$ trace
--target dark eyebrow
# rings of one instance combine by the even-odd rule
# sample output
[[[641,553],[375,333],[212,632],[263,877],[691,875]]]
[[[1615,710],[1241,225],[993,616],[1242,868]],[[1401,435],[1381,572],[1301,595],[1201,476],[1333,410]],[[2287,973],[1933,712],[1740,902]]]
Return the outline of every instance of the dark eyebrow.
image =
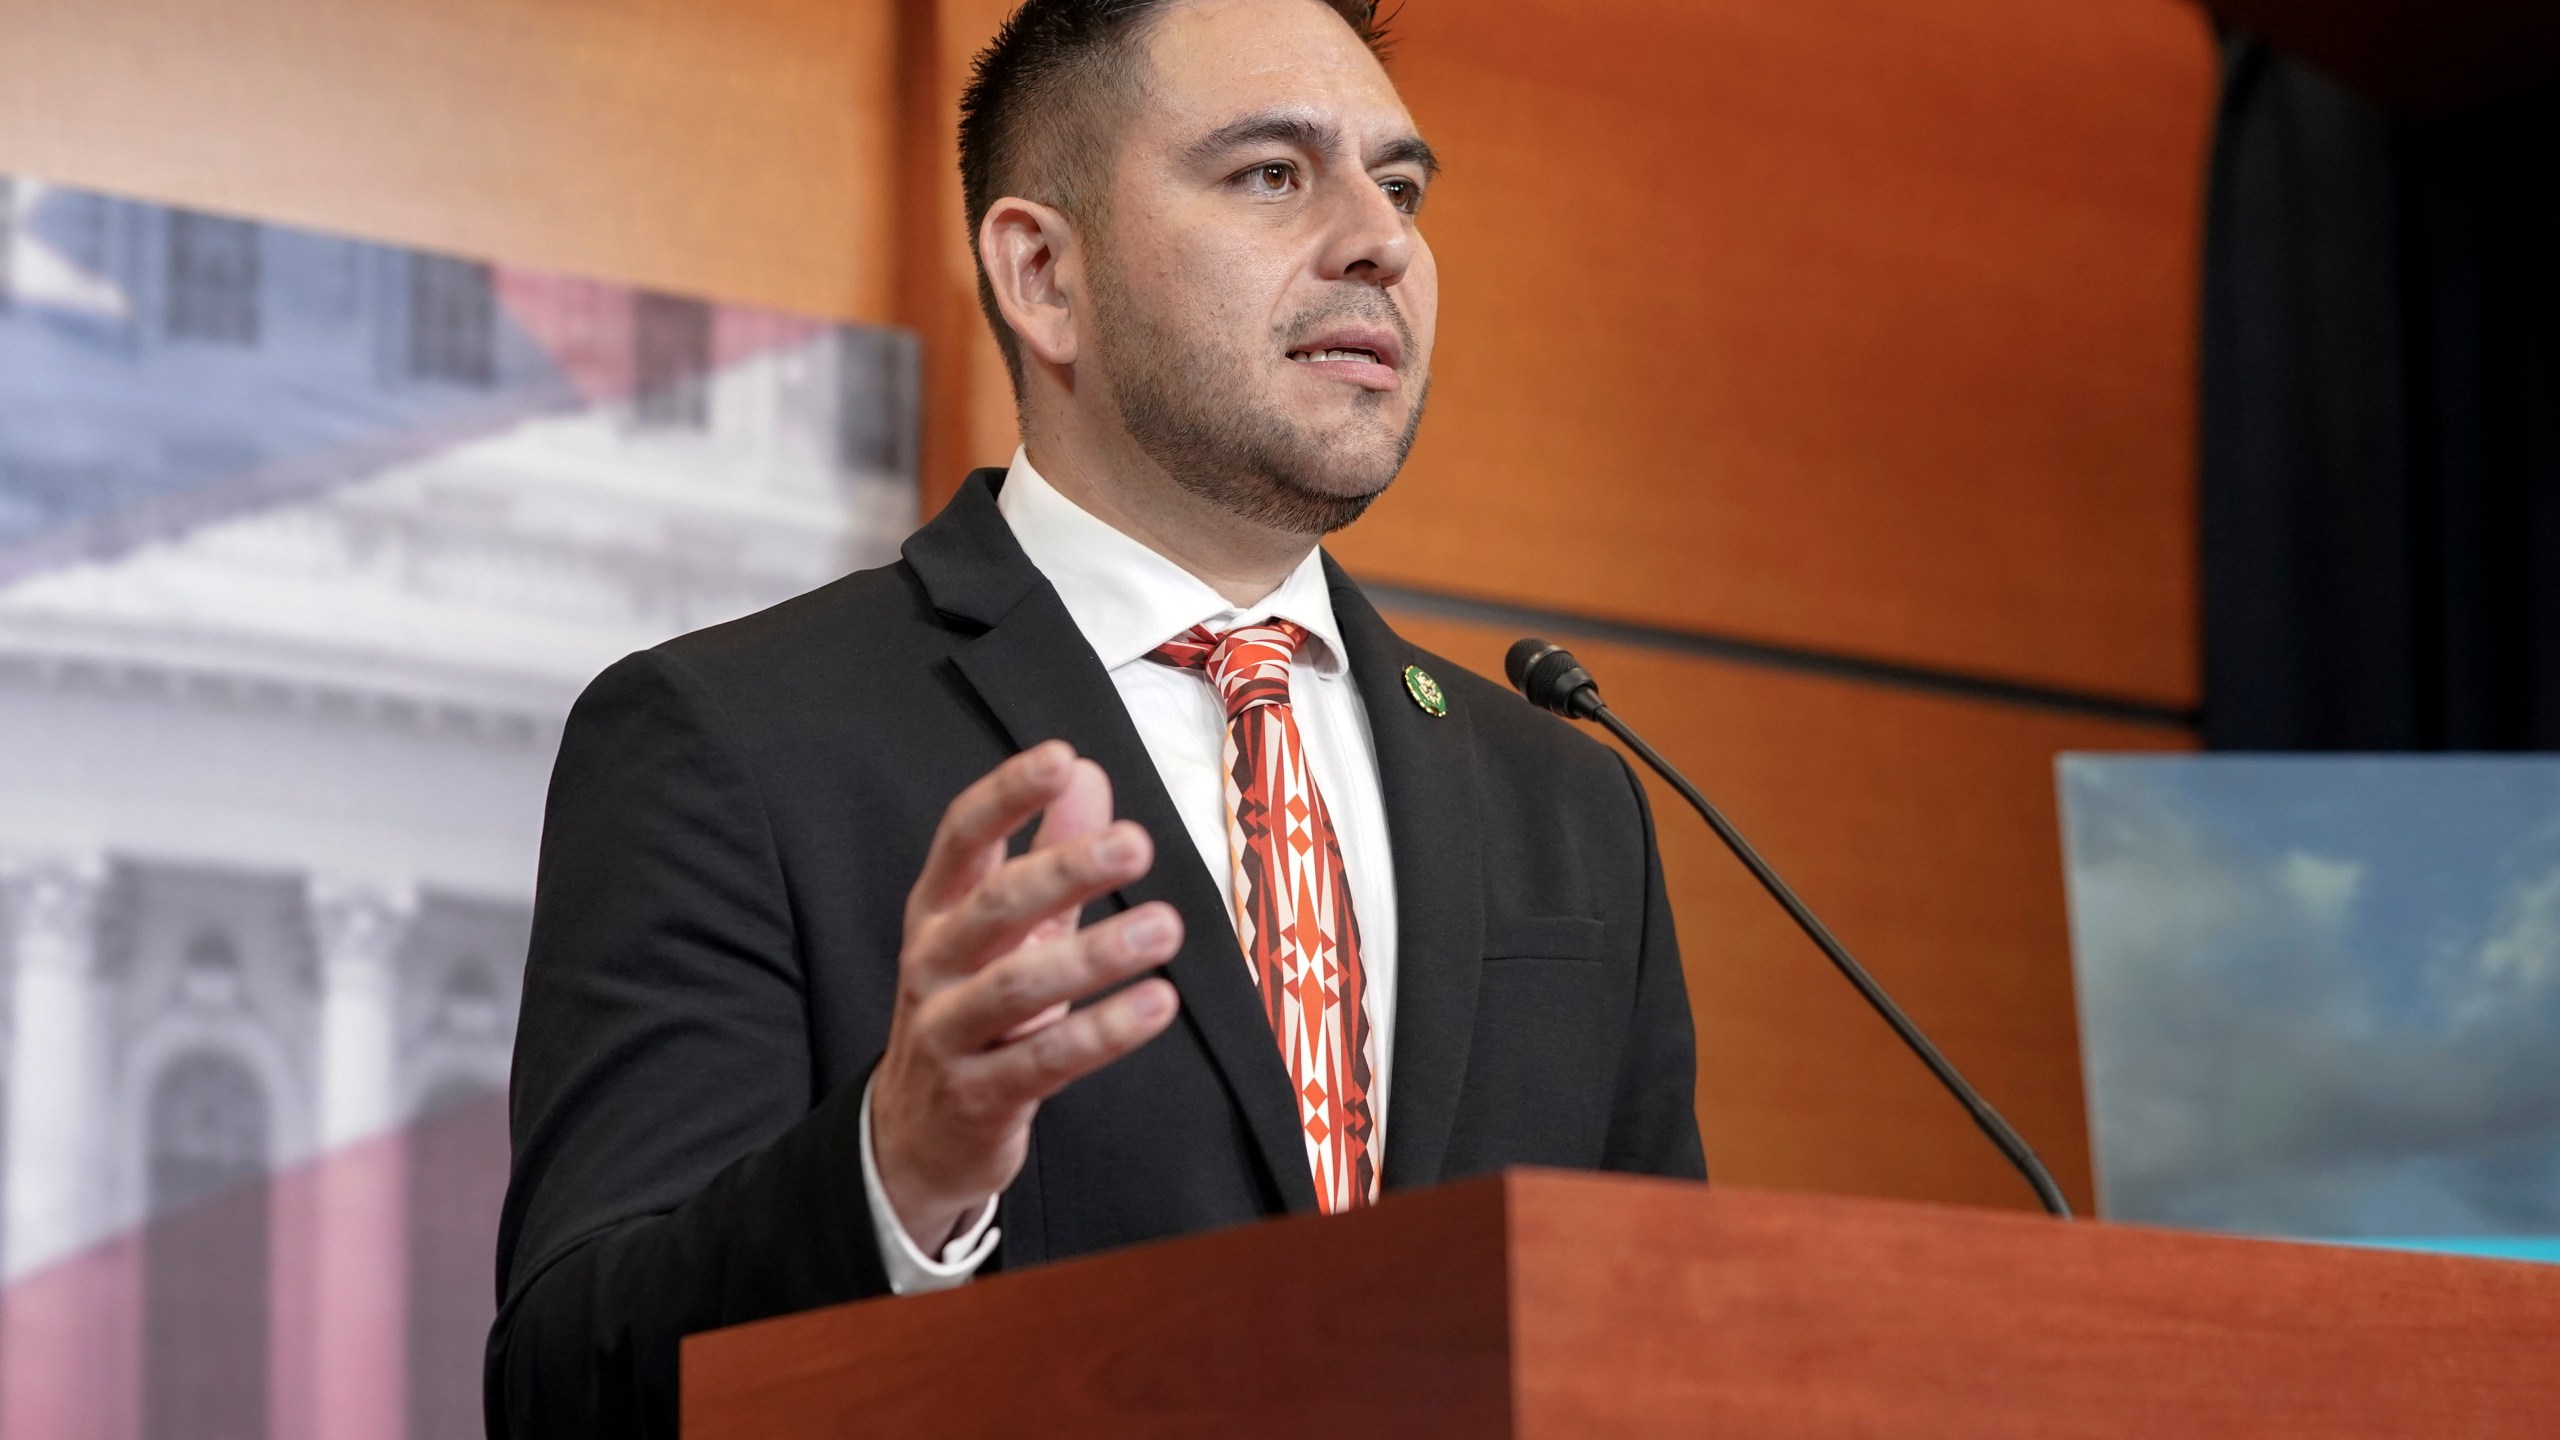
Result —
[[[1419,135],[1409,135],[1383,145],[1373,152],[1368,161],[1368,168],[1373,170],[1396,164],[1414,164],[1421,168],[1426,178],[1436,178],[1440,171],[1440,163],[1433,148]]]
[[[1187,146],[1184,153],[1193,163],[1207,163],[1232,150],[1266,144],[1286,145],[1317,155],[1333,153],[1343,144],[1340,128],[1303,116],[1276,114],[1253,115],[1225,125]],[[1436,153],[1419,135],[1408,135],[1379,146],[1366,161],[1370,170],[1401,163],[1420,165],[1427,178],[1436,176],[1440,169]]]
[[[1263,144],[1284,144],[1321,156],[1338,148],[1342,138],[1338,128],[1301,116],[1268,115],[1250,116],[1223,126],[1185,148],[1186,156],[1196,162],[1206,162],[1234,149]]]

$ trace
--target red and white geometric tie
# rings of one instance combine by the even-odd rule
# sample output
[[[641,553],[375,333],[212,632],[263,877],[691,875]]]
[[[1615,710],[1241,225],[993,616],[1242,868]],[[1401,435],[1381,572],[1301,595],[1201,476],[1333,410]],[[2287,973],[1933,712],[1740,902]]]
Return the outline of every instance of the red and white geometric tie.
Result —
[[[1339,841],[1311,771],[1290,701],[1290,660],[1308,632],[1292,622],[1274,619],[1217,635],[1197,625],[1150,654],[1152,661],[1205,672],[1222,697],[1228,718],[1224,754],[1236,928],[1297,1094],[1309,1162],[1320,1206],[1329,1215],[1373,1202],[1379,1193],[1371,1105],[1370,1031],[1356,919]]]

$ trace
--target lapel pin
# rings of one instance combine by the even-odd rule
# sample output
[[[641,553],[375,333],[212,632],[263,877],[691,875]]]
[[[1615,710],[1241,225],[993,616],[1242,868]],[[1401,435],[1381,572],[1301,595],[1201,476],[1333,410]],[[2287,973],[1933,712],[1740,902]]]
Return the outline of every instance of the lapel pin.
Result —
[[[1438,682],[1418,665],[1408,665],[1403,672],[1403,679],[1407,690],[1416,705],[1427,714],[1435,718],[1445,717],[1448,711],[1447,700]]]

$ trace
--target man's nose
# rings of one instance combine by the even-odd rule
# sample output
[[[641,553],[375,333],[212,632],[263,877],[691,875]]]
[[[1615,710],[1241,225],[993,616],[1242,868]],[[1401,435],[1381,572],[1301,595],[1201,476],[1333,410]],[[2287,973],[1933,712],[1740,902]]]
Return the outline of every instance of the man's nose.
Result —
[[[1318,258],[1319,278],[1328,280],[1349,279],[1388,288],[1400,282],[1413,262],[1415,245],[1407,218],[1372,177],[1362,173],[1346,176],[1327,199],[1324,247]]]

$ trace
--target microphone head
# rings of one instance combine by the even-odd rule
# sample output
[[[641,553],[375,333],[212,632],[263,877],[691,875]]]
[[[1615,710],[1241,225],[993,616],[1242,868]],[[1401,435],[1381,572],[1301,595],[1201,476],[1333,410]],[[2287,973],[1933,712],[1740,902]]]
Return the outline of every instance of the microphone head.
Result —
[[[1505,657],[1506,678],[1533,704],[1570,719],[1590,718],[1603,708],[1595,681],[1568,651],[1542,639],[1531,637],[1516,642]]]

